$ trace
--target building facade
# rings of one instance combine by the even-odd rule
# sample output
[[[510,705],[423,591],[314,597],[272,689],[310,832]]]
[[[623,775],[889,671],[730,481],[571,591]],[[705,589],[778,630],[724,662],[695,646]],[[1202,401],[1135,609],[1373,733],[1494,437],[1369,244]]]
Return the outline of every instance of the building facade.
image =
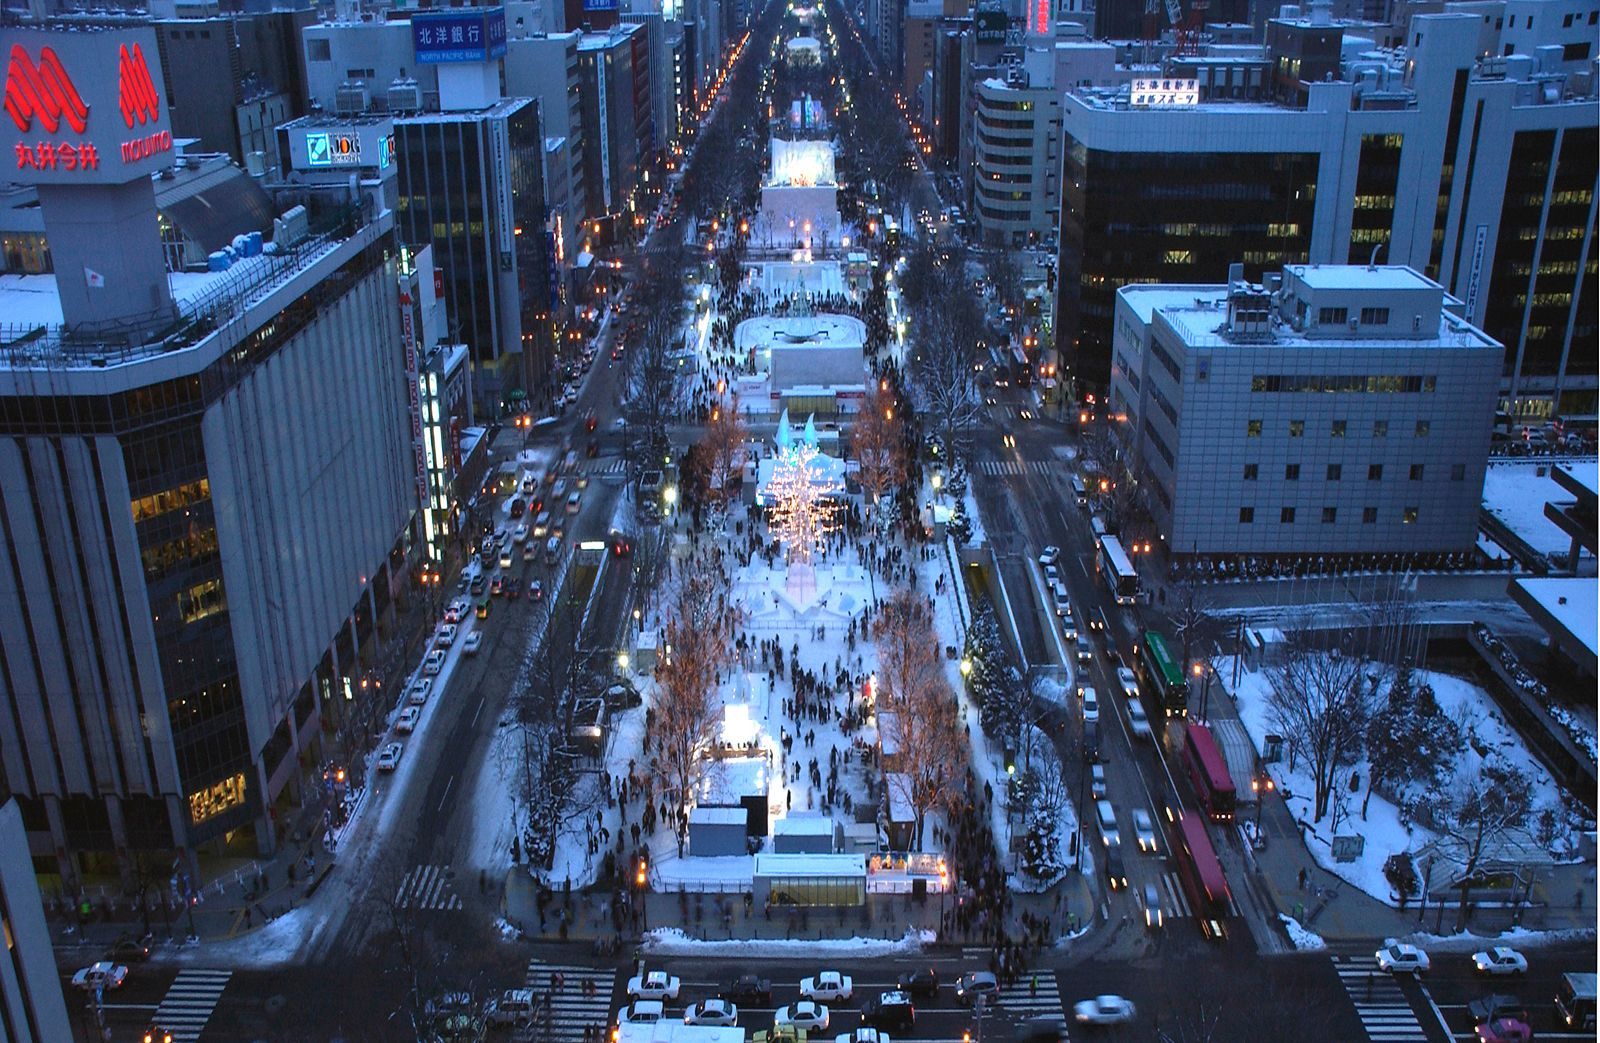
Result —
[[[1021,61],[976,84],[975,140],[972,212],[983,242],[1015,247],[1034,244],[1051,235],[1058,226],[1060,205],[1060,95],[1052,88],[1053,53],[1043,50],[1028,50]]]
[[[74,1038],[69,1019],[34,867],[28,855],[28,838],[17,801],[8,798],[0,807],[0,925],[6,944],[0,963],[0,1034],[9,1043],[46,1043]]]
[[[1238,264],[1228,285],[1132,285],[1119,290],[1110,401],[1134,476],[1147,483],[1157,527],[1174,556],[1436,554],[1469,551],[1474,545],[1503,347],[1457,314],[1463,307],[1431,279],[1404,267],[1289,265],[1262,286],[1246,282]]]

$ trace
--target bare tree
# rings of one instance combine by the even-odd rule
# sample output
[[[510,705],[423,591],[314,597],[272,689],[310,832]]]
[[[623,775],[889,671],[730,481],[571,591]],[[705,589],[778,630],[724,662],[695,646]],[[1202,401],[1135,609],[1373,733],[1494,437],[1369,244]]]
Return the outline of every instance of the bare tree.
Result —
[[[723,406],[713,411],[710,423],[706,426],[701,443],[708,468],[708,483],[711,500],[720,508],[726,509],[733,497],[735,480],[739,477],[746,443],[748,439],[748,430],[737,410]]]
[[[648,257],[633,287],[632,298],[636,310],[643,316],[640,335],[627,354],[623,379],[623,414],[627,425],[625,453],[631,474],[636,478],[642,471],[659,468],[668,453],[667,425],[677,411],[683,374],[674,356],[681,343],[683,312],[682,255],[681,239],[668,234],[663,252]]]
[[[650,715],[649,732],[655,770],[678,809],[675,825],[680,856],[687,838],[686,807],[705,769],[705,760],[716,739],[722,707],[714,692],[721,669],[731,660],[732,637],[740,623],[738,611],[727,600],[724,577],[714,567],[697,561],[686,566],[679,576],[665,630],[664,658],[656,670],[657,691]]]
[[[964,275],[965,261],[959,250],[946,259],[939,255],[918,269],[927,287],[921,289],[912,309],[913,364],[911,385],[916,406],[927,414],[929,427],[940,437],[952,459],[965,459],[970,451],[974,432],[983,415],[983,406],[976,379],[976,346],[982,335],[981,323]]]
[[[894,412],[892,399],[873,392],[853,419],[850,440],[851,452],[859,466],[859,480],[863,490],[870,496],[875,515],[885,494],[907,481],[907,466],[903,419]]]
[[[1269,720],[1290,744],[1291,756],[1305,756],[1314,779],[1314,821],[1320,821],[1327,813],[1337,770],[1342,762],[1359,750],[1373,705],[1359,659],[1348,655],[1338,648],[1318,647],[1300,633],[1280,666],[1273,669],[1270,675],[1272,689],[1268,701]]]
[[[1435,788],[1419,806],[1421,822],[1441,835],[1439,852],[1455,866],[1460,893],[1457,931],[1467,927],[1472,891],[1488,864],[1507,858],[1507,849],[1532,836],[1534,817],[1532,782],[1524,771],[1494,756],[1483,763],[1479,771],[1454,773],[1446,784]]]
[[[901,782],[891,779],[891,784],[905,787],[899,794],[911,808],[914,825],[914,845],[921,850],[927,813],[939,807],[954,809],[959,798],[959,787],[966,773],[967,745],[955,698],[943,668],[929,604],[924,596],[903,587],[881,606],[872,626],[878,651],[877,702],[880,711],[889,711]]]
[[[1187,671],[1195,656],[1201,652],[1214,630],[1212,617],[1208,614],[1209,598],[1206,588],[1188,579],[1174,582],[1169,589],[1166,607],[1175,635],[1181,644],[1182,654],[1180,669]]]

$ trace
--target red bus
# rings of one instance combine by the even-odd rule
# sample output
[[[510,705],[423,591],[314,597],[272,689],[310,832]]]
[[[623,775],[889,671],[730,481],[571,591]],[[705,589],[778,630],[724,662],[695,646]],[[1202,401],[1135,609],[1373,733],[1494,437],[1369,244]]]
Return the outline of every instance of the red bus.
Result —
[[[1201,724],[1192,722],[1187,725],[1185,743],[1185,762],[1199,802],[1211,819],[1220,822],[1232,821],[1236,805],[1236,790],[1224,760],[1209,729]]]
[[[1208,939],[1221,940],[1226,936],[1226,920],[1232,915],[1232,902],[1226,879],[1206,831],[1204,820],[1200,815],[1181,812],[1173,830],[1172,849],[1175,853],[1180,878],[1202,932]]]

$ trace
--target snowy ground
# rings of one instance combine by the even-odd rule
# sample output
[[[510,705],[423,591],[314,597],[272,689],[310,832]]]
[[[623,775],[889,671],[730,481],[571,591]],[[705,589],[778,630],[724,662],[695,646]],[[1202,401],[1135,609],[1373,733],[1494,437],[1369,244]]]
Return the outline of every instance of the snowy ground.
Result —
[[[936,940],[932,931],[909,932],[899,941],[857,937],[846,939],[793,939],[708,941],[691,938],[678,928],[662,928],[646,932],[642,947],[646,952],[656,955],[707,956],[871,958],[918,952]]]
[[[1321,867],[1383,903],[1399,906],[1383,873],[1384,862],[1392,853],[1415,852],[1434,839],[1434,834],[1419,825],[1404,821],[1400,809],[1384,797],[1373,794],[1365,817],[1360,814],[1370,767],[1365,758],[1339,771],[1345,779],[1353,769],[1363,782],[1360,793],[1345,793],[1347,818],[1341,817],[1340,834],[1360,834],[1366,838],[1362,856],[1353,862],[1337,862],[1331,852],[1331,819],[1327,816],[1307,833],[1307,848]],[[1538,761],[1533,758],[1482,688],[1449,674],[1418,671],[1414,676],[1417,684],[1431,684],[1442,711],[1462,724],[1463,734],[1474,737],[1476,745],[1521,768],[1533,782],[1535,808],[1556,808],[1565,815],[1565,802],[1559,787]],[[1265,734],[1279,730],[1270,722],[1268,673],[1243,670],[1239,687],[1233,694],[1239,713],[1258,751],[1263,747]],[[1303,761],[1292,771],[1286,757],[1267,767],[1297,821],[1311,821],[1315,785]],[[1478,774],[1484,760],[1470,742],[1458,757],[1456,772],[1462,778]],[[1232,678],[1233,658],[1224,657],[1213,660],[1219,680]]]
[[[1572,496],[1548,476],[1553,464],[1547,461],[1491,462],[1486,472],[1483,491],[1483,505],[1513,532],[1541,554],[1564,555],[1570,548],[1571,538],[1544,515],[1544,504],[1553,501],[1570,501]],[[1592,485],[1597,464],[1593,460],[1565,465],[1575,471],[1585,470],[1590,473],[1589,481]]]

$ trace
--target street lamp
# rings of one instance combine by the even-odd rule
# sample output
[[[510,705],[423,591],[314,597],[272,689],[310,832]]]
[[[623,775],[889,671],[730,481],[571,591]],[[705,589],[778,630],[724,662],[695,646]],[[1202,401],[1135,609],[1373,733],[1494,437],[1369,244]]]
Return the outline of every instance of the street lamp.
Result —
[[[630,657],[628,651],[624,650],[618,653],[617,658],[617,665],[620,672],[625,674],[628,672],[630,664]]]
[[[970,676],[973,668],[973,661],[968,657],[963,657],[959,665],[960,672],[964,679]]]

